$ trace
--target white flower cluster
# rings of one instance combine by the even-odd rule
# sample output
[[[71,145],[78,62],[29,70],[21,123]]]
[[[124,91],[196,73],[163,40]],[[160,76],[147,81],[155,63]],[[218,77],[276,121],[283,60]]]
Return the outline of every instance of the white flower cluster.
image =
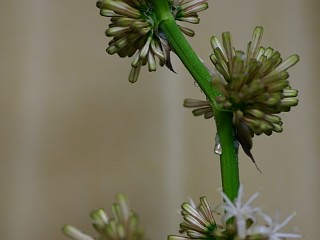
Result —
[[[221,206],[224,211],[222,225],[217,224],[213,216],[214,211],[209,206],[205,197],[200,198],[200,204],[197,206],[193,203],[183,203],[181,212],[184,220],[180,225],[180,233],[186,233],[188,236],[183,236],[169,235],[168,240],[208,239],[217,240],[215,239],[224,240],[236,239],[239,240],[282,240],[288,238],[301,238],[301,234],[281,232],[282,228],[289,223],[294,216],[294,213],[288,217],[282,222],[278,222],[278,214],[274,219],[262,212],[260,208],[252,206],[252,202],[257,198],[259,194],[258,192],[254,194],[245,202],[243,202],[243,187],[240,186],[237,197],[232,202],[225,193],[221,192],[224,202]],[[258,218],[262,218],[265,224],[258,224]]]
[[[273,219],[269,216],[261,211],[261,209],[256,207],[252,207],[251,204],[258,196],[260,192],[257,192],[250,197],[248,201],[244,203],[242,202],[243,194],[243,187],[244,186],[240,185],[237,197],[233,203],[222,191],[221,193],[225,201],[222,206],[225,211],[224,220],[225,223],[230,219],[234,217],[238,235],[242,239],[246,239],[246,237],[254,235],[261,235],[263,239],[267,238],[269,240],[279,240],[287,238],[301,238],[301,235],[293,233],[284,233],[279,231],[286,225],[287,225],[294,216],[294,214],[292,214],[288,217],[281,223],[278,222],[278,215]],[[266,225],[256,225],[257,215],[260,215],[265,221]],[[248,220],[252,221],[252,225],[248,229],[246,224]]]

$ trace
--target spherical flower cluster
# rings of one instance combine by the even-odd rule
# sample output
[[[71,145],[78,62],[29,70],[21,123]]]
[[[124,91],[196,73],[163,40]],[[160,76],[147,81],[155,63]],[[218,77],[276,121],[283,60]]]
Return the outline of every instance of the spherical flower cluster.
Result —
[[[215,223],[214,214],[218,213],[212,210],[205,197],[200,197],[200,203],[197,207],[193,202],[189,203],[183,203],[181,206],[182,210],[181,211],[184,220],[180,225],[180,233],[186,233],[187,236],[169,235],[167,240],[188,240],[195,239],[218,240],[281,240],[289,238],[301,238],[301,235],[294,233],[290,233],[280,232],[281,229],[290,222],[294,215],[293,214],[286,218],[283,222],[279,223],[277,216],[274,221],[270,216],[262,212],[260,208],[252,206],[253,201],[258,197],[259,193],[254,194],[245,202],[243,202],[243,187],[240,186],[237,197],[232,202],[227,195],[222,192],[221,193],[224,200],[224,203],[220,205],[223,210],[222,217],[222,224]],[[258,219],[263,220],[264,224],[259,223]]]
[[[229,111],[233,113],[233,120],[236,139],[241,145],[244,151],[251,159],[259,171],[251,151],[253,143],[252,138],[255,134],[259,135],[263,133],[270,135],[274,132],[282,132],[282,121],[278,113],[290,111],[290,108],[298,104],[298,91],[291,88],[288,79],[289,75],[287,70],[299,61],[298,55],[292,55],[283,62],[279,52],[275,51],[271,47],[266,48],[259,46],[263,32],[263,27],[256,27],[253,33],[252,40],[248,44],[246,53],[234,49],[230,33],[226,32],[222,34],[222,45],[216,37],[211,37],[211,43],[213,50],[210,58],[215,67],[213,72],[212,85],[220,91],[221,95],[216,98],[214,108],[209,101],[204,101],[192,99],[185,99],[184,106],[190,108],[194,108],[193,113],[196,116],[204,115],[206,119],[214,116],[214,110]]]
[[[93,239],[118,240],[120,239],[125,240],[145,240],[143,233],[139,227],[138,218],[136,214],[132,211],[131,211],[126,198],[123,194],[118,194],[117,197],[118,202],[113,204],[112,210],[114,217],[109,219],[107,215],[103,209],[99,209],[91,213],[91,217],[93,221],[93,225],[99,236],[98,238],[94,238],[87,234],[79,230],[73,226],[69,225],[64,226],[63,231],[66,235],[75,240],[95,240]]]
[[[219,89],[222,95],[216,98],[216,102],[225,110],[232,111],[234,124],[239,127],[245,128],[249,128],[251,132],[258,135],[264,133],[269,135],[273,132],[279,132],[283,131],[281,118],[277,114],[281,112],[290,111],[291,106],[296,106],[298,103],[297,95],[298,91],[291,88],[288,79],[289,75],[287,70],[299,61],[298,55],[293,55],[283,61],[279,52],[274,50],[270,47],[266,48],[259,46],[263,32],[263,27],[256,27],[253,33],[252,41],[248,43],[246,53],[234,49],[230,33],[226,32],[222,34],[222,45],[216,37],[211,37],[211,44],[213,49],[213,53],[210,57],[215,67],[216,73],[212,81],[213,86]]]
[[[106,51],[110,54],[117,54],[121,57],[133,57],[132,66],[129,77],[129,81],[133,83],[137,81],[140,72],[141,66],[147,65],[150,72],[156,70],[156,58],[158,58],[160,66],[166,65],[169,69],[173,70],[170,60],[170,47],[165,36],[158,28],[158,23],[151,2],[146,0],[99,0],[96,5],[100,10],[100,15],[112,18],[108,28],[105,32],[107,36],[112,38]],[[199,23],[198,12],[208,8],[207,0],[168,0],[173,17],[177,20],[195,24]],[[180,30],[188,36],[194,36],[194,31],[186,27],[179,26]]]

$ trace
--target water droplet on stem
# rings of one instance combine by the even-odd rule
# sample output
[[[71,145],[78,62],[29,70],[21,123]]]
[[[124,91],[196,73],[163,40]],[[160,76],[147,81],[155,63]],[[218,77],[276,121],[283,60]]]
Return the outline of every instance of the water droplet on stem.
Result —
[[[220,138],[219,138],[218,134],[216,134],[215,139],[214,153],[218,155],[221,155],[222,153],[222,147],[220,142]]]

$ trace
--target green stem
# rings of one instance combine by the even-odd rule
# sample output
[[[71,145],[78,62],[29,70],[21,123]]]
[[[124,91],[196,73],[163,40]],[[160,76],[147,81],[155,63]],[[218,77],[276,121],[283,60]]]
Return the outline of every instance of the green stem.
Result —
[[[188,70],[213,106],[215,106],[215,97],[220,95],[219,91],[211,86],[211,75],[207,68],[201,61],[191,47],[177,25],[169,9],[168,0],[151,0],[153,3],[158,21],[160,30],[164,33],[172,49],[180,59]],[[214,109],[215,113],[215,118],[217,130],[219,136],[222,149],[222,153],[220,156],[221,171],[222,185],[224,193],[232,200],[237,196],[239,185],[239,174],[237,152],[234,143],[235,139],[234,138],[232,118],[232,113],[219,111],[218,109]]]

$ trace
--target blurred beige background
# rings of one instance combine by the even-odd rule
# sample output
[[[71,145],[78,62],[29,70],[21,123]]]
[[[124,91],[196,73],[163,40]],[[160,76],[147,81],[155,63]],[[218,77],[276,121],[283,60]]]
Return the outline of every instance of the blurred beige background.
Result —
[[[199,118],[194,118],[189,110],[182,107],[183,98],[203,98],[199,89],[194,87],[193,81],[177,58],[173,57],[174,68],[179,74],[174,74],[162,68],[153,74],[143,70],[137,83],[133,85],[127,81],[131,60],[107,55],[105,51],[108,39],[103,35],[109,20],[100,16],[94,1],[58,0],[0,1],[1,50],[0,57],[0,155],[1,159],[0,178],[0,225],[1,239],[48,240],[67,239],[59,229],[66,223],[70,223],[90,233],[94,233],[88,215],[91,210],[103,207],[109,212],[116,191],[128,194],[132,206],[140,215],[141,223],[150,239],[166,239],[166,235],[177,233],[180,217],[178,213],[179,205],[190,196],[196,199],[205,194],[214,205],[222,201],[216,190],[220,187],[219,162],[213,151],[215,128],[213,122]],[[289,113],[283,115],[285,129],[283,134],[275,134],[270,137],[255,137],[253,153],[263,173],[258,172],[248,158],[240,154],[241,180],[244,184],[247,197],[259,189],[262,193],[256,203],[272,214],[279,209],[283,218],[294,211],[298,214],[288,229],[296,228],[310,240],[318,240],[319,199],[319,110],[317,94],[320,86],[318,77],[320,32],[318,14],[320,3],[316,0],[246,0],[238,1],[210,0],[210,8],[201,14],[201,24],[194,27],[197,36],[189,40],[201,58],[207,61],[210,50],[209,40],[211,35],[218,35],[227,30],[231,30],[237,48],[244,49],[255,25],[262,25],[265,29],[263,45],[274,47],[286,57],[297,52],[301,58],[300,63],[290,70],[292,86],[300,90],[300,104]]]

